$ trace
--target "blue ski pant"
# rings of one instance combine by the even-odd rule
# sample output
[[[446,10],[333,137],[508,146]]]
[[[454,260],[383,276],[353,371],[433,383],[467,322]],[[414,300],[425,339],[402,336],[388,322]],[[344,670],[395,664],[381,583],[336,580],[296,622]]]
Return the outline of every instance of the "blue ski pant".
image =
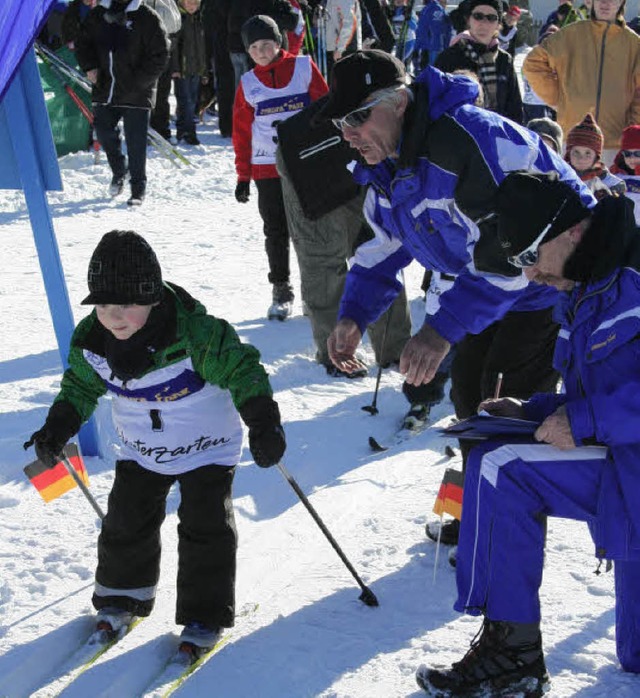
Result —
[[[589,522],[595,518],[602,470],[612,464],[606,460],[606,448],[595,447],[561,450],[547,444],[533,443],[502,444],[494,442],[478,446],[471,452],[467,465],[457,563],[458,598],[453,607],[458,611],[476,615],[483,613],[491,620],[524,623],[540,622],[539,590],[543,572],[546,517],[553,516]],[[625,671],[640,672],[640,561],[615,561],[616,618],[616,647],[618,657]]]

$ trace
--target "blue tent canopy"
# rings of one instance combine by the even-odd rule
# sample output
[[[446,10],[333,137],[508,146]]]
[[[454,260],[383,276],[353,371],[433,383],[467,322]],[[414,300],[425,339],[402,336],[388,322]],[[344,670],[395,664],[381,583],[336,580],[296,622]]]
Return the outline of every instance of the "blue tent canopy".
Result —
[[[74,325],[64,276],[46,195],[47,190],[62,189],[62,184],[34,52],[32,48],[34,40],[39,33],[55,0],[1,0],[0,13],[0,188],[23,190],[28,210],[53,324],[63,365],[68,366],[68,353]],[[91,422],[80,431],[80,442],[86,455],[95,455],[98,451],[95,425]]]
[[[49,12],[56,0],[33,0],[26,2],[22,0],[3,0],[3,8],[0,14],[0,103],[16,71],[20,65],[26,53],[30,49],[46,20]]]

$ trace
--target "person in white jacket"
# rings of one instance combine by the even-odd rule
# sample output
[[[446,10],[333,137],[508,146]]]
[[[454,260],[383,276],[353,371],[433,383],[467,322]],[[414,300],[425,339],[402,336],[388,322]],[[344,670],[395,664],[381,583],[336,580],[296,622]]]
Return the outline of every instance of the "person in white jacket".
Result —
[[[326,7],[326,44],[328,81],[330,81],[332,66],[337,61],[345,54],[362,48],[361,10],[358,0],[327,0]]]

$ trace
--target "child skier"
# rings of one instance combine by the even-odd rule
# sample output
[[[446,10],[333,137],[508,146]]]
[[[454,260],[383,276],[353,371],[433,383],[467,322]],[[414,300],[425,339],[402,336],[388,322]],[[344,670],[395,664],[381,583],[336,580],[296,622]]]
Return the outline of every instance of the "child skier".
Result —
[[[43,427],[32,435],[25,448],[34,445],[38,458],[52,468],[65,444],[95,410],[98,398],[109,393],[113,399],[113,420],[121,443],[114,481],[98,541],[98,557],[93,604],[98,611],[96,638],[112,640],[138,616],[148,616],[154,605],[160,565],[160,527],[165,515],[166,498],[173,483],[179,482],[180,494],[176,624],[184,626],[179,653],[191,662],[215,644],[222,629],[234,624],[234,590],[237,546],[231,496],[233,476],[243,443],[239,414],[249,428],[249,446],[256,464],[266,468],[279,462],[286,445],[277,405],[256,348],[242,343],[228,322],[206,314],[204,307],[179,286],[163,281],[157,257],[146,241],[131,230],[107,232],[94,251],[88,270],[89,295],[82,304],[96,306],[92,313],[79,323],[72,337],[68,369]]]
[[[626,186],[625,195],[634,202],[634,212],[636,223],[640,226],[640,125],[630,125],[623,130],[621,140],[621,150],[617,153],[610,171],[622,179]]]
[[[589,188],[597,199],[610,195],[623,195],[626,189],[625,184],[621,179],[610,172],[601,159],[604,142],[604,136],[591,114],[587,114],[583,121],[573,127],[567,134],[565,159],[572,167],[581,179]]]
[[[281,185],[275,165],[277,138],[276,126],[329,91],[327,84],[316,66],[308,56],[294,56],[281,49],[282,36],[274,20],[264,15],[255,15],[242,26],[243,43],[256,66],[243,75],[235,97],[233,120],[233,142],[236,160],[237,182],[235,197],[238,202],[245,203],[249,200],[251,178],[255,181],[258,192],[258,208],[264,224],[265,246],[269,264],[269,282],[273,285],[272,304],[268,310],[268,318],[284,320],[291,315],[294,296],[290,283],[289,238]]]

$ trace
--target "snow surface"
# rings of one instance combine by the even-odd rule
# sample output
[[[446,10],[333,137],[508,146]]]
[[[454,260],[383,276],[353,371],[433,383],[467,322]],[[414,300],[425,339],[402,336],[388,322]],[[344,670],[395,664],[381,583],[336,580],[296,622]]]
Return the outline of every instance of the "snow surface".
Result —
[[[243,339],[259,347],[283,415],[289,447],[283,460],[381,605],[375,609],[359,602],[359,588],[279,471],[256,468],[246,447],[236,476],[234,501],[239,533],[237,609],[258,608],[239,618],[227,645],[185,684],[177,695],[243,698],[395,698],[422,695],[414,683],[414,671],[421,662],[447,664],[461,657],[480,622],[454,613],[455,575],[442,553],[434,582],[435,545],[425,538],[424,531],[447,460],[443,455],[445,441],[429,430],[397,449],[374,455],[366,443],[370,435],[387,444],[407,406],[400,392],[401,375],[388,369],[383,375],[375,418],[360,409],[371,402],[376,369],[362,382],[329,378],[315,362],[310,327],[297,299],[294,318],[284,324],[264,320],[270,296],[255,189],[248,206],[235,203],[233,155],[230,142],[217,137],[213,122],[199,128],[203,145],[186,151],[195,166],[179,169],[152,152],[149,156],[149,198],[139,210],[127,210],[123,198],[113,202],[105,196],[110,177],[106,162],[95,165],[89,152],[65,157],[60,161],[65,190],[48,195],[75,320],[87,311],[79,304],[86,291],[86,271],[91,252],[103,234],[114,228],[135,229],[155,247],[166,278],[182,284],[214,313],[232,321]],[[90,598],[99,521],[77,488],[46,506],[21,470],[32,457],[21,445],[42,423],[59,386],[61,367],[22,192],[0,192],[1,249],[0,308],[3,340],[0,349],[0,697],[50,696],[58,667],[92,625]],[[640,678],[621,673],[615,657],[613,574],[593,575],[596,564],[585,525],[552,519],[549,528],[546,572],[542,589],[543,632],[553,696],[636,698],[640,693]],[[173,624],[177,493],[173,491],[168,501],[161,580],[155,612],[63,694],[67,698],[107,697],[126,698],[140,695],[174,645],[178,628]],[[105,446],[104,458],[86,458],[92,491],[104,509],[112,480],[115,454],[107,402],[96,413]],[[421,269],[409,267],[407,285],[416,327],[424,311],[420,290]],[[448,401],[436,410],[435,420],[445,424],[454,410]],[[374,363],[367,344],[363,353]]]

